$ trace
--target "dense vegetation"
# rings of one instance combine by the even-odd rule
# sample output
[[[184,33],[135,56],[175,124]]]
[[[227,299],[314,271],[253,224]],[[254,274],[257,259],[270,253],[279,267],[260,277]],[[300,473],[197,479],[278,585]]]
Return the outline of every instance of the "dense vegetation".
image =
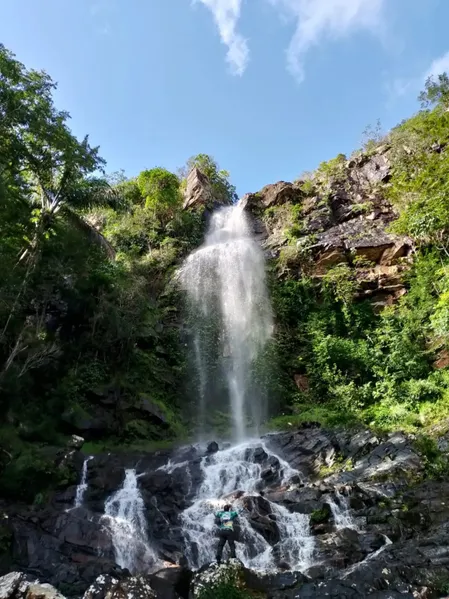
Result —
[[[209,176],[215,193],[233,200],[236,193],[224,171],[206,154],[190,159],[180,176],[158,167],[143,171],[136,178],[127,179],[121,174],[105,175],[105,163],[87,137],[80,141],[69,131],[69,115],[54,107],[52,96],[55,85],[46,73],[27,70],[7,49],[0,45],[0,423],[0,484],[4,494],[29,496],[27,489],[45,487],[47,483],[66,482],[70,473],[54,467],[54,454],[66,435],[76,432],[94,441],[121,443],[170,439],[189,433],[181,417],[186,352],[182,350],[176,290],[169,283],[178,262],[201,241],[204,227],[204,207],[183,211],[184,174],[195,165]]]
[[[369,301],[353,301],[358,285],[356,271],[345,265],[334,266],[324,275],[319,286],[308,276],[275,278],[273,285],[273,299],[280,327],[278,343],[282,364],[290,376],[284,379],[283,393],[291,398],[292,390],[290,381],[294,372],[305,374],[309,389],[296,390],[289,414],[274,421],[280,428],[300,420],[317,420],[333,425],[359,422],[382,429],[404,428],[415,432],[439,424],[448,428],[449,402],[448,342],[449,338],[449,123],[448,100],[449,78],[444,74],[436,80],[430,79],[421,95],[422,109],[384,137],[369,140],[364,150],[368,154],[387,143],[392,167],[391,178],[382,191],[396,210],[397,218],[390,226],[391,230],[413,238],[416,249],[412,265],[406,275],[407,295],[377,315]],[[345,156],[341,156],[323,165],[305,182],[310,188],[323,186],[343,175]]]
[[[103,159],[87,137],[80,141],[68,129],[69,115],[53,106],[52,94],[55,85],[47,74],[28,70],[0,45],[0,419],[0,494],[41,502],[47,485],[67,484],[73,474],[65,466],[55,468],[57,448],[75,431],[102,445],[172,440],[189,434],[186,340],[180,317],[181,301],[171,278],[182,258],[202,241],[206,208],[182,209],[187,172],[195,165],[209,178],[216,199],[235,201],[235,191],[224,171],[207,155],[195,156],[176,174],[159,167],[146,170],[129,180],[120,173],[107,176]],[[282,403],[285,414],[271,424],[284,427],[302,420],[319,420],[333,425],[358,422],[385,429],[404,427],[413,430],[431,426],[449,416],[449,376],[446,364],[449,334],[449,79],[444,75],[429,81],[422,95],[423,109],[381,139],[370,139],[363,151],[373,153],[380,144],[389,144],[393,173],[384,191],[398,215],[391,228],[412,238],[417,249],[406,279],[407,295],[378,314],[369,302],[353,299],[358,283],[353,270],[342,264],[329,269],[319,284],[305,273],[299,278],[286,268],[303,225],[298,206],[283,207],[290,242],[271,265],[271,294],[277,325],[271,361],[278,364],[278,374],[260,372],[263,382]],[[303,183],[305,193],[319,191],[325,200],[328,182],[344,176],[345,156],[324,164]],[[293,383],[293,375],[299,373],[307,383],[300,391]],[[263,217],[270,220],[270,208]]]

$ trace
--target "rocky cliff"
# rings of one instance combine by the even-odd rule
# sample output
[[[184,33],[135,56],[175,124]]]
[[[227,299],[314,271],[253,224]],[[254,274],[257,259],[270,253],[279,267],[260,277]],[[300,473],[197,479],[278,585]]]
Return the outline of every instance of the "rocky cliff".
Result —
[[[449,538],[448,523],[449,489],[446,483],[426,479],[426,455],[420,446],[401,433],[382,437],[367,431],[332,431],[310,424],[296,431],[269,435],[247,450],[247,464],[258,464],[258,483],[251,492],[238,491],[246,484],[237,478],[226,490],[243,509],[244,524],[237,554],[247,565],[235,565],[246,589],[274,599],[324,597],[434,597],[449,584]],[[218,573],[206,562],[197,564],[201,569],[193,579],[189,567],[202,550],[186,533],[184,514],[197,501],[208,463],[222,452],[211,443],[209,447],[191,446],[148,454],[98,455],[88,460],[85,492],[81,504],[76,507],[77,487],[73,486],[55,493],[48,505],[28,507],[8,504],[1,505],[2,571],[19,570],[39,581],[54,584],[66,595],[80,595],[98,578],[99,590],[89,589],[85,597],[106,597],[105,583],[121,596],[131,597],[133,583],[142,597],[176,598],[202,595],[188,589],[220,583]],[[130,469],[134,469],[143,501],[147,543],[151,545],[153,557],[145,559],[146,549],[127,538],[128,550],[133,555],[132,574],[141,578],[131,579],[125,568],[118,566],[117,541],[107,508],[108,499],[121,488]],[[293,571],[286,559],[298,559],[280,539],[284,532],[286,514],[307,519],[312,550],[301,571]],[[257,550],[257,539],[263,539],[277,564],[275,572],[258,571],[252,565],[251,551]],[[68,459],[74,460],[81,480],[81,467],[86,456],[73,449]],[[448,449],[445,435],[438,440],[444,454]],[[301,547],[302,539],[291,537]]]
[[[267,251],[267,257],[281,262],[280,275],[288,271],[291,276],[299,278],[303,274],[307,274],[318,280],[332,267],[338,265],[348,265],[353,271],[358,283],[357,298],[370,298],[375,306],[379,308],[392,303],[405,293],[402,274],[406,270],[415,245],[409,237],[392,234],[388,226],[398,217],[387,197],[391,168],[388,146],[380,146],[372,153],[360,153],[348,160],[341,156],[310,178],[292,183],[282,181],[265,187],[259,192],[246,195],[242,200],[246,210],[252,215],[254,231]]]

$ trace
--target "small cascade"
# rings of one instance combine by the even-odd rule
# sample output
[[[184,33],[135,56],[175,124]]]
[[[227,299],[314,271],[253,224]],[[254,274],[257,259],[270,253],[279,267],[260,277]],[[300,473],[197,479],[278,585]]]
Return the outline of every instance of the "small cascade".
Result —
[[[262,475],[261,455],[278,464],[281,485],[287,484],[297,472],[276,456],[259,440],[245,443],[220,451],[203,459],[201,465],[203,480],[193,504],[183,512],[182,519],[186,550],[186,554],[190,567],[196,569],[214,560],[217,545],[215,513],[229,500],[240,513],[239,522],[241,542],[237,543],[237,557],[248,567],[260,570],[275,570],[280,560],[287,562],[292,569],[305,569],[310,566],[314,545],[314,539],[309,530],[309,517],[303,514],[291,513],[285,508],[268,501],[273,519],[276,523],[280,534],[280,541],[274,547],[258,532],[251,525],[245,513],[245,497],[257,496],[265,485]]]
[[[106,501],[104,518],[108,520],[108,525],[111,532],[116,562],[121,568],[127,568],[131,573],[148,571],[157,563],[157,556],[150,544],[147,532],[147,525],[144,513],[145,508],[144,501],[138,487],[136,471],[132,469],[127,469],[122,487],[118,490]]]
[[[357,530],[359,529],[350,512],[350,508],[349,497],[340,492],[338,489],[335,489],[335,493],[336,501],[329,496],[328,503],[332,512],[336,528],[338,530],[346,528]]]
[[[82,468],[81,478],[80,482],[77,487],[76,492],[74,503],[74,508],[81,507],[83,505],[84,497],[86,491],[88,487],[87,482],[87,477],[88,465],[89,461],[93,459],[93,456],[89,456],[84,460]]]

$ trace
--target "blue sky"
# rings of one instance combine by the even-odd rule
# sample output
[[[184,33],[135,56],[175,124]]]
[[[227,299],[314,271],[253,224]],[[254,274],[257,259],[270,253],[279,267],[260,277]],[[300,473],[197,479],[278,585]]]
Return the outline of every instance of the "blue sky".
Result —
[[[46,70],[58,84],[55,103],[72,114],[71,128],[80,136],[89,133],[92,143],[99,146],[111,172],[122,168],[129,177],[157,165],[176,171],[191,155],[201,152],[212,154],[223,168],[228,169],[240,195],[281,179],[290,181],[340,152],[350,154],[360,143],[365,128],[379,119],[386,130],[419,108],[416,99],[427,73],[449,69],[449,0],[195,0],[1,0],[0,40],[27,66]]]

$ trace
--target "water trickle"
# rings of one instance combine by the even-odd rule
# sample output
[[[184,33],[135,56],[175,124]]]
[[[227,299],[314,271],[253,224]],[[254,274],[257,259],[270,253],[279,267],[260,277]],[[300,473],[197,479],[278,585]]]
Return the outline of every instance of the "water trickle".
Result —
[[[240,443],[247,437],[249,421],[255,431],[264,417],[264,402],[260,390],[256,390],[251,370],[254,362],[272,334],[272,313],[267,293],[263,251],[252,237],[249,222],[241,205],[219,209],[213,214],[204,244],[187,258],[179,273],[179,281],[187,293],[193,315],[193,351],[195,366],[199,376],[198,395],[200,400],[198,420],[204,433],[206,417],[212,407],[221,407],[213,404],[224,393],[215,386],[219,377],[216,364],[224,376],[225,392],[229,399],[234,439]]]
[[[116,562],[121,568],[127,568],[131,573],[148,571],[157,561],[157,554],[152,548],[148,539],[147,526],[144,514],[145,504],[139,489],[135,469],[127,469],[122,487],[115,492],[105,503],[105,513],[104,517],[108,522],[112,537]]]
[[[340,492],[338,489],[335,489],[335,493],[336,501],[329,497],[328,503],[331,509],[333,516],[335,525],[338,530],[345,528],[349,528],[354,530],[358,530],[358,527],[351,514],[350,511],[349,497]]]
[[[239,498],[233,500],[233,506],[240,511],[239,518],[241,543],[237,543],[237,557],[248,567],[261,570],[275,570],[280,560],[287,562],[292,569],[305,569],[310,566],[314,545],[314,539],[309,530],[309,517],[303,514],[291,513],[285,508],[270,502],[271,511],[280,533],[280,539],[275,548],[251,526],[247,513],[243,508],[245,497],[257,496],[264,485],[262,474],[262,465],[257,461],[262,451],[279,464],[279,479],[281,483],[291,478],[293,471],[289,465],[277,457],[260,440],[243,443],[218,452],[213,455],[203,458],[201,465],[203,480],[193,504],[183,512],[182,519],[186,550],[186,554],[190,567],[196,569],[214,560],[217,542],[214,514],[231,498],[238,492]]]
[[[86,492],[88,487],[87,482],[87,478],[88,462],[93,459],[93,456],[90,456],[85,459],[83,463],[80,483],[78,484],[75,497],[74,506],[76,508],[81,507],[83,504],[85,492]]]

